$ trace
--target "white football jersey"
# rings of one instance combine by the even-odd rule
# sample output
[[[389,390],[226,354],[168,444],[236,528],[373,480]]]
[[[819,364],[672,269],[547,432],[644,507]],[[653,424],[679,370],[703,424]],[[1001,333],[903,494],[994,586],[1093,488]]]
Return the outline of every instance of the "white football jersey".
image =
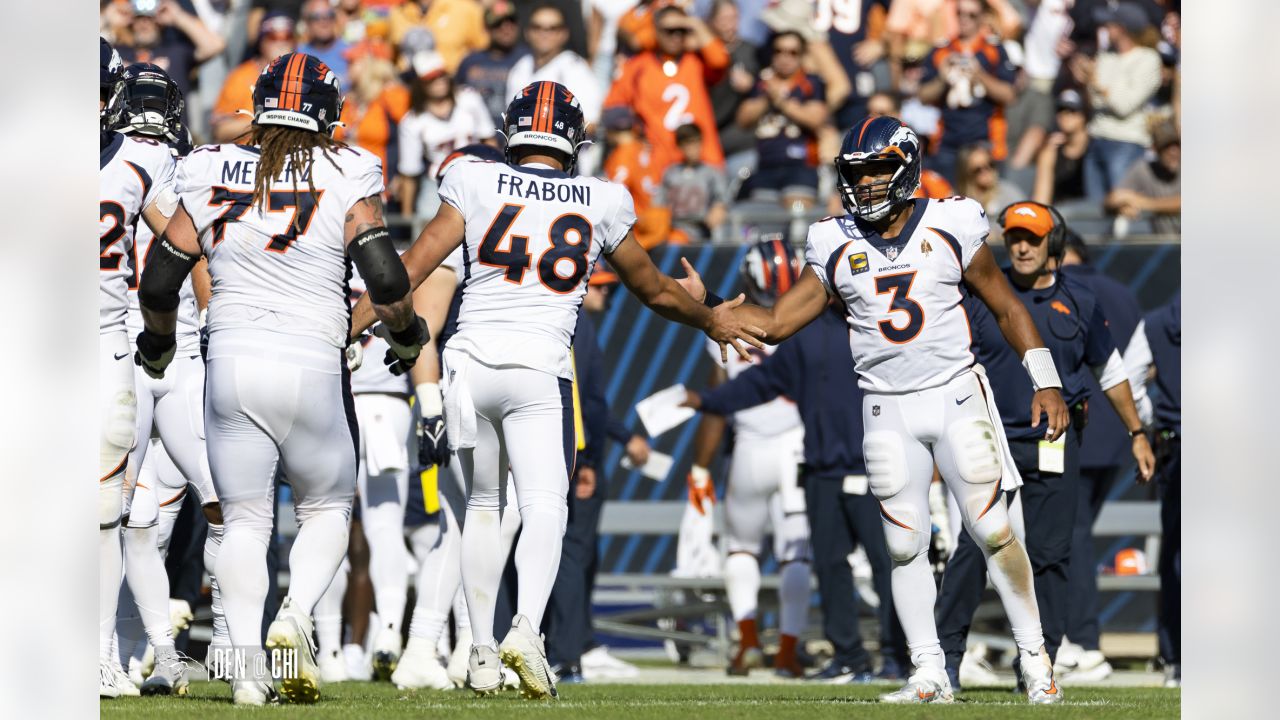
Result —
[[[180,289],[175,332],[176,336],[177,355],[181,357],[190,357],[199,353],[199,311],[193,288],[191,277],[186,277]],[[147,259],[157,239],[144,221],[137,224],[137,233],[130,258],[134,271],[132,277],[139,281],[145,269]],[[143,322],[137,290],[138,282],[129,283],[127,325],[131,347],[135,347],[137,335],[143,330]]]
[[[384,186],[380,159],[361,148],[345,147],[324,156],[318,148],[309,167],[295,169],[288,164],[273,182],[264,209],[250,206],[259,156],[256,146],[225,144],[199,147],[183,160],[177,176],[177,190],[184,206],[194,221],[212,278],[212,294],[206,319],[210,332],[236,327],[272,330],[284,334],[314,337],[344,349],[349,335],[350,311],[347,286],[349,262],[345,251],[344,230],[346,212],[362,198],[382,194]],[[314,182],[315,196],[309,192],[308,177]]]
[[[137,277],[130,259],[134,251],[134,227],[145,224],[140,215],[163,191],[171,191],[174,183],[174,160],[168,146],[152,139],[128,136],[117,133],[109,145],[100,151],[100,333],[126,329],[129,287],[136,287]]]
[[[399,173],[412,177],[427,172],[433,179],[441,162],[455,149],[495,137],[496,131],[492,117],[482,97],[472,88],[460,87],[455,94],[455,106],[449,117],[441,118],[427,111],[420,113],[411,110],[399,123]]]
[[[466,230],[463,245],[462,300],[457,333],[447,342],[450,348],[460,349],[490,366],[517,365],[573,378],[570,347],[587,280],[600,253],[610,254],[624,241],[636,219],[632,198],[623,186],[593,177],[572,177],[541,164],[511,166],[503,163],[471,162],[450,167],[439,189],[440,199],[457,209],[464,216]]]
[[[778,397],[773,400],[732,414],[736,442],[747,440],[773,440],[783,433],[803,427],[802,419],[793,401],[784,397]],[[753,359],[749,363],[734,351],[730,350],[728,365],[722,362],[719,344],[708,338],[705,347],[715,363],[725,369],[728,379],[732,380],[753,365],[757,365],[776,351],[776,345],[766,345],[761,349],[747,345],[746,349]]]
[[[360,367],[351,374],[351,388],[353,393],[383,393],[406,394],[410,392],[409,379],[408,374],[397,376],[392,373],[384,360],[390,347],[386,341],[370,333],[366,333],[360,341],[363,345],[364,359]],[[350,303],[352,307],[367,290],[365,282],[353,265],[350,283]]]
[[[966,197],[941,200],[917,200],[912,214],[899,237],[887,241],[851,216],[824,219],[810,226],[806,243],[806,260],[830,292],[843,302],[851,329],[850,344],[862,390],[883,393],[912,392],[942,386],[975,364],[968,318],[961,304],[963,273],[985,241],[990,225],[980,204]]]

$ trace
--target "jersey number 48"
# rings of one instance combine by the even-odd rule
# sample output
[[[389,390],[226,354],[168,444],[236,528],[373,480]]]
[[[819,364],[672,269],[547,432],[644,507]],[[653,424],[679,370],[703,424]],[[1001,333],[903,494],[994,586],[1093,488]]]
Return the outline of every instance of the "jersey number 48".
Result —
[[[548,236],[551,244],[537,259],[537,276],[542,285],[559,294],[569,293],[576,288],[588,271],[587,258],[592,238],[592,224],[579,214],[567,213],[556,218],[549,227]],[[525,272],[533,268],[533,257],[528,251],[529,237],[507,234],[525,206],[513,204],[505,204],[491,223],[483,238],[478,251],[478,260],[480,264],[504,269],[504,280],[518,285],[523,283]]]

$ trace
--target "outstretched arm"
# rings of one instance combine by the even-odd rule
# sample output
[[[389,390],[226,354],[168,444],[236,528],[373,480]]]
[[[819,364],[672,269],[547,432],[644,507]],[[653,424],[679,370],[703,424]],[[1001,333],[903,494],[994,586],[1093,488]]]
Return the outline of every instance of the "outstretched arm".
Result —
[[[727,360],[727,348],[730,344],[747,361],[750,357],[740,343],[763,347],[763,333],[759,328],[744,320],[734,309],[742,310],[745,297],[741,295],[712,308],[693,298],[677,281],[658,270],[647,253],[635,239],[634,233],[629,233],[627,237],[609,257],[610,264],[624,285],[647,306],[665,318],[700,329],[720,344],[723,360]]]
[[[795,286],[783,294],[771,309],[746,304],[737,310],[745,321],[762,329],[765,333],[762,337],[770,343],[775,345],[790,337],[822,314],[828,303],[828,292],[811,266],[806,266]]]
[[[1060,391],[1062,386],[1051,356],[1025,307],[1013,293],[987,245],[979,248],[963,276],[966,284],[991,311],[1005,339],[1020,357],[1031,378],[1035,392],[1032,402],[1031,414],[1033,426],[1038,425],[1042,411],[1048,415],[1047,439],[1056,440],[1065,431],[1069,423],[1069,415]]]

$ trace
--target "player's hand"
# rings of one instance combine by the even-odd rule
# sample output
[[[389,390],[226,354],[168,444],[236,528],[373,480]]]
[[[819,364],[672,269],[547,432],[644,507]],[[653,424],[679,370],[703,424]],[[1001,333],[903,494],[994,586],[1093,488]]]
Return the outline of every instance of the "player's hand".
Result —
[[[1043,388],[1035,393],[1032,400],[1031,409],[1032,427],[1039,426],[1042,414],[1047,417],[1048,427],[1044,437],[1049,440],[1057,440],[1067,428],[1070,422],[1069,413],[1058,388]]]
[[[363,338],[352,341],[346,348],[344,354],[348,370],[353,373],[359,369],[362,365],[364,356]]]
[[[700,409],[702,400],[700,394],[695,391],[686,389],[686,397],[679,405],[683,407],[689,407],[695,409]]]
[[[393,332],[384,324],[378,324],[373,333],[386,341],[390,346],[384,361],[392,373],[397,376],[405,374],[415,365],[423,345],[429,340],[430,335],[425,322],[420,316],[415,315],[413,320],[405,330]]]
[[[1154,475],[1156,460],[1145,431],[1132,437],[1132,453],[1138,467],[1138,477],[1139,483],[1144,484],[1150,482]]]
[[[625,451],[627,456],[634,466],[639,467],[645,465],[648,461],[650,456],[651,448],[647,440],[643,437],[639,435],[633,435],[626,444]]]
[[[712,505],[716,503],[714,485],[708,470],[698,465],[693,465],[688,476],[689,500],[699,514],[705,515]]]
[[[440,415],[421,417],[417,425],[418,457],[420,465],[427,467],[434,465],[441,468],[448,466],[450,459],[445,422]]]
[[[597,478],[595,470],[588,466],[582,466],[577,469],[577,476],[575,486],[575,496],[582,501],[591,498],[595,491],[597,483]]]
[[[706,289],[699,274],[685,258],[681,256],[681,261],[686,273],[686,278],[674,279],[696,302],[701,303],[705,301],[707,293]]]
[[[712,316],[706,334],[720,345],[722,363],[728,363],[728,349],[731,345],[742,359],[749,362],[752,358],[742,343],[744,343],[763,349],[765,344],[761,340],[767,335],[763,329],[747,321],[741,313],[735,312],[735,308],[745,303],[745,294],[739,294],[736,298],[726,301],[712,309]]]
[[[176,338],[174,334],[162,335],[156,334],[145,329],[138,335],[136,343],[137,349],[134,355],[134,363],[141,367],[147,375],[155,379],[160,379],[164,377],[165,371],[173,359],[176,352]]]

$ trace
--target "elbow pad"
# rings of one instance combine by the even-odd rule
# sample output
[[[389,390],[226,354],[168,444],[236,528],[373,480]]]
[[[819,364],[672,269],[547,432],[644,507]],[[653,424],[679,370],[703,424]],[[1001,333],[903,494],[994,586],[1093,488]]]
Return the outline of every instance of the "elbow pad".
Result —
[[[174,312],[179,304],[179,295],[182,284],[199,258],[180,250],[171,244],[163,235],[157,248],[150,253],[138,289],[140,305],[150,310],[161,312]]]
[[[354,238],[348,246],[348,254],[355,264],[365,282],[368,293],[375,304],[384,305],[393,303],[405,297],[411,291],[407,272],[391,241],[389,231],[384,227],[378,227],[364,232]]]

